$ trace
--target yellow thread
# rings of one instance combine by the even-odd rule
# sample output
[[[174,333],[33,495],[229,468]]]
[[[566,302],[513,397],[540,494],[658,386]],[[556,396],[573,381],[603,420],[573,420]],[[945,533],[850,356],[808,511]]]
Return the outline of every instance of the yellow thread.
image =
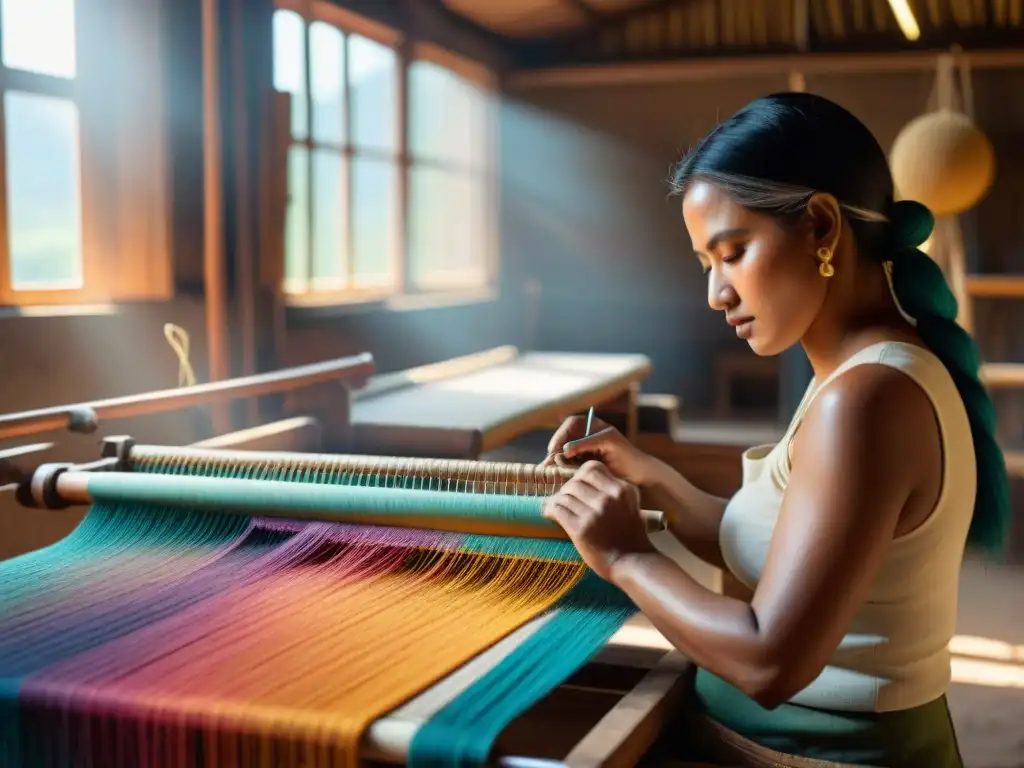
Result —
[[[310,535],[305,548],[292,551],[273,568],[234,572],[226,591],[51,668],[53,680],[70,680],[60,691],[70,710],[117,713],[128,700],[172,723],[193,725],[213,765],[270,764],[291,768],[307,765],[357,766],[361,740],[371,722],[392,710],[555,604],[587,573],[583,562],[545,559],[542,554],[484,554],[424,546],[415,552],[393,550],[372,538],[337,540]],[[572,472],[526,465],[324,456],[239,457],[219,462],[217,456],[192,457],[140,447],[135,469],[170,463],[183,472],[229,472],[234,476],[258,476],[265,472],[353,473],[355,483],[373,485],[399,479],[415,488],[469,476],[483,492],[529,492],[539,486],[552,493]],[[82,598],[98,605],[140,585],[193,572],[223,556],[222,551],[197,544],[190,553],[189,528],[183,525],[179,539],[160,550],[126,548],[125,552],[74,565],[65,576],[79,580],[95,570],[95,583]],[[78,609],[55,593],[26,607],[42,622],[57,610]],[[88,669],[88,680],[117,680],[109,688],[75,684]],[[101,578],[123,563],[123,578]]]

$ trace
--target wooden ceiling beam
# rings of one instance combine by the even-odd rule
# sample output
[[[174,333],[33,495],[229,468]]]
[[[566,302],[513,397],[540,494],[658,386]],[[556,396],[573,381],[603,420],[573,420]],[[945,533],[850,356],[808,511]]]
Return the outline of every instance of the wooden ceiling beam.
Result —
[[[631,20],[655,12],[693,1],[694,0],[649,0],[644,4],[617,11],[602,12],[590,7],[597,15],[592,21],[582,28],[535,41],[544,46],[553,46],[570,45],[592,39],[610,29],[622,26]],[[585,4],[587,0],[578,0]]]
[[[511,88],[643,84],[770,75],[788,75],[796,70],[806,76],[832,74],[869,74],[893,72],[934,71],[939,53],[932,51],[908,51],[884,53],[829,53],[789,54],[766,56],[713,57],[628,63],[572,66],[514,70],[507,75],[506,82]],[[965,53],[973,69],[1024,68],[1024,47],[1003,50],[969,51]]]

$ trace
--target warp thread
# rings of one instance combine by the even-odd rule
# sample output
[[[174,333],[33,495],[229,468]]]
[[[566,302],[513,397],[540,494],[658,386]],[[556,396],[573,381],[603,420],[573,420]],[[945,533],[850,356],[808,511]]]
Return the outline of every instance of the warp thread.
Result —
[[[365,526],[264,520],[199,510],[172,512],[141,504],[96,504],[73,535],[53,546],[0,565],[0,766],[168,766],[355,766],[366,727],[555,603],[559,610],[544,626],[421,728],[412,744],[409,765],[463,766],[483,764],[503,727],[557,685],[592,655],[635,609],[623,594],[588,572],[569,542],[473,536]],[[401,481],[391,476],[288,474],[267,465],[262,470],[193,466],[191,474],[390,487]],[[146,471],[166,474],[186,469],[153,463]]]

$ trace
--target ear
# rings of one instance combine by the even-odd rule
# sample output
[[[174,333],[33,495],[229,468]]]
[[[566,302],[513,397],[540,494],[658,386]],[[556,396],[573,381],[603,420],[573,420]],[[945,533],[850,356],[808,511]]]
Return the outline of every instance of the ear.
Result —
[[[808,201],[805,214],[814,237],[815,247],[826,247],[833,251],[837,249],[842,231],[843,220],[840,208],[836,199],[831,195],[823,193],[816,193]]]

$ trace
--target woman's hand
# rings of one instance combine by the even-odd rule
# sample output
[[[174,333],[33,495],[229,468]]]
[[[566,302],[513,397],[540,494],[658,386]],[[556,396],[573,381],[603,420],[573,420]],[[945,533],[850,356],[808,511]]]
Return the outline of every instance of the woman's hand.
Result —
[[[604,579],[609,580],[612,567],[622,556],[655,551],[640,513],[640,495],[636,486],[615,476],[608,467],[597,461],[588,461],[545,505],[545,516],[557,522],[571,538],[577,550],[589,567]]]
[[[594,459],[600,461],[615,476],[637,486],[645,485],[648,481],[650,457],[635,447],[618,430],[597,418],[592,419],[592,434],[585,437],[586,419],[581,416],[574,416],[565,420],[552,437],[548,446],[548,454],[542,465],[547,466],[575,467],[579,459]]]

